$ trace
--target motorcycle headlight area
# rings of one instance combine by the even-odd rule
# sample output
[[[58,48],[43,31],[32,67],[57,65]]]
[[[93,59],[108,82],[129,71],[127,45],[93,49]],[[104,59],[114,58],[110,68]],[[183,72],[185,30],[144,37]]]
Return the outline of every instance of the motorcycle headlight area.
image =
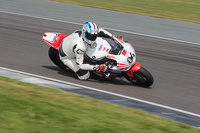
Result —
[[[113,43],[115,44],[111,44],[112,48],[109,53],[111,54],[118,55],[121,53],[124,48],[123,46],[117,43]]]

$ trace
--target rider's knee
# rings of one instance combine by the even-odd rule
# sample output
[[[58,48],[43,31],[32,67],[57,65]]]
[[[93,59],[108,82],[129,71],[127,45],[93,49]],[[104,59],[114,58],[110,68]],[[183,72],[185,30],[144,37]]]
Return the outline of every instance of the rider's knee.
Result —
[[[82,80],[88,80],[90,76],[90,72],[86,70],[78,70],[76,73],[79,79]]]

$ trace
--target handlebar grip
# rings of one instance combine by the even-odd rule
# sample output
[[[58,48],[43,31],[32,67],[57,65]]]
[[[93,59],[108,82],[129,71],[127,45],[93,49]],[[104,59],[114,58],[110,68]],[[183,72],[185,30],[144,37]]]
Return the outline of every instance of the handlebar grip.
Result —
[[[122,45],[122,41],[118,40],[119,39],[115,36],[111,37],[113,38],[114,42],[116,42]]]
[[[103,63],[108,67],[108,65],[111,63],[108,62]]]

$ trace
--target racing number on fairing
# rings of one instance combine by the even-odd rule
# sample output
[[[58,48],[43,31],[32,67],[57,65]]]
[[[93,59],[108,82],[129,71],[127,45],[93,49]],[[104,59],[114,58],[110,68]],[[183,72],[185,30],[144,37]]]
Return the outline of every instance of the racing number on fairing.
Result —
[[[128,62],[131,63],[133,62],[134,53],[133,55],[130,51],[130,55],[127,59]]]

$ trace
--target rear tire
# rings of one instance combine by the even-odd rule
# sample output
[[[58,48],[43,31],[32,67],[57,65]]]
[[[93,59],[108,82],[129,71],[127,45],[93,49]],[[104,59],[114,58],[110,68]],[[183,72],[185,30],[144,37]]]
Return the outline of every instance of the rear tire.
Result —
[[[64,70],[66,70],[67,66],[65,65],[64,64],[60,59],[59,56],[58,50],[52,47],[50,47],[48,52],[49,56],[49,57],[53,63],[59,67]]]
[[[125,78],[132,83],[136,85],[144,87],[148,87],[152,85],[154,81],[153,77],[145,68],[141,67],[138,71],[134,72],[133,71],[134,76],[133,78],[128,76],[125,72],[124,76]]]

